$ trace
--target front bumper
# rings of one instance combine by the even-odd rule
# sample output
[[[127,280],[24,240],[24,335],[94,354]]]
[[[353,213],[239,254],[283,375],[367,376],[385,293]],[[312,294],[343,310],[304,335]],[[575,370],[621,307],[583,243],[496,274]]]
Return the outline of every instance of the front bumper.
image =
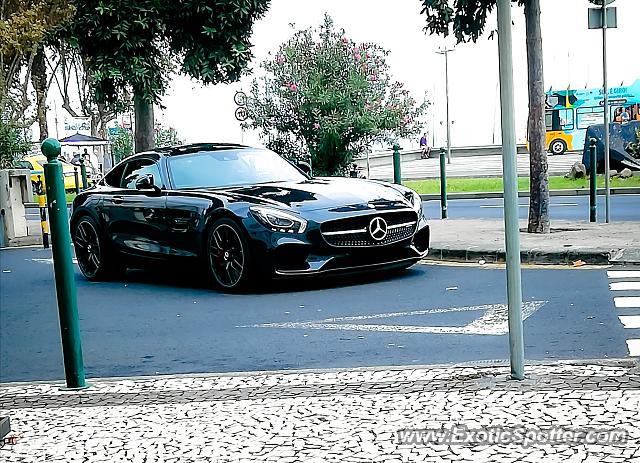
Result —
[[[262,239],[255,241],[256,263],[261,271],[276,277],[306,276],[336,274],[357,273],[407,267],[417,262],[428,254],[430,239],[430,230],[426,219],[422,218],[415,233],[410,238],[389,245],[372,247],[353,247],[349,248],[330,246],[317,234],[312,231],[302,236],[272,233],[268,242]]]

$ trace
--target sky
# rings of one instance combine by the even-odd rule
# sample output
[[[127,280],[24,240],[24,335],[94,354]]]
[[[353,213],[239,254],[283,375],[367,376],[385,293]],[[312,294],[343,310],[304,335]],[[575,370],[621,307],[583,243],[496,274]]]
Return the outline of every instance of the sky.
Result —
[[[497,40],[489,40],[486,34],[475,43],[455,45],[455,40],[428,35],[423,29],[425,23],[419,0],[325,0],[318,2],[295,0],[272,0],[270,8],[264,17],[254,24],[252,39],[254,59],[251,66],[254,71],[259,71],[259,63],[265,59],[293,34],[292,22],[297,29],[320,26],[325,12],[332,17],[337,28],[344,28],[347,36],[357,42],[376,42],[391,52],[387,60],[394,79],[403,83],[416,99],[421,100],[424,93],[432,103],[425,117],[430,140],[435,139],[435,146],[446,145],[445,65],[443,56],[435,52],[441,47],[456,47],[449,55],[450,114],[452,122],[451,139],[452,146],[470,146],[500,144],[500,119]],[[545,89],[557,89],[595,87],[602,85],[602,31],[587,29],[587,9],[592,5],[586,0],[541,0],[544,61]],[[156,116],[162,123],[174,127],[185,142],[215,141],[220,142],[237,142],[257,146],[261,144],[257,132],[243,132],[234,117],[235,105],[232,95],[239,90],[248,91],[252,77],[245,77],[239,83],[205,86],[184,76],[175,76],[162,102],[164,109],[156,108]],[[631,83],[640,78],[637,29],[640,16],[640,0],[618,0],[612,5],[618,9],[618,28],[608,30],[608,74],[610,87]],[[512,9],[516,129],[518,142],[524,142],[527,114],[527,75],[524,16],[523,9],[514,5]],[[496,29],[496,11],[488,19],[487,30]],[[407,143],[418,145],[417,139]]]

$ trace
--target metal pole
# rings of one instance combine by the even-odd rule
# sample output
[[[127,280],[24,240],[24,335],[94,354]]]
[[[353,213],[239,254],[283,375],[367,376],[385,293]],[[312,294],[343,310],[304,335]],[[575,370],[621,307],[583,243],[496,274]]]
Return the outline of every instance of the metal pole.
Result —
[[[446,84],[445,82],[446,90],[446,106],[447,128],[447,163],[450,164],[451,162],[451,154],[450,121],[449,98],[449,90],[448,67],[448,53],[450,50],[446,49],[444,54],[445,56],[445,76]]]
[[[58,158],[60,151],[60,144],[57,139],[49,138],[42,143],[41,150],[48,160],[44,167],[47,202],[49,207],[52,241],[52,249],[61,336],[66,382],[68,389],[83,389],[88,387],[85,381],[77,305],[74,267],[73,269],[68,213],[62,173],[64,168]]]
[[[589,150],[590,158],[590,176],[589,180],[590,188],[590,222],[597,222],[597,175],[596,162],[597,164],[596,155],[596,139],[591,137],[590,142]]]
[[[366,153],[366,157],[367,175],[367,179],[371,178],[370,177],[370,150],[371,149],[367,148]]]
[[[393,156],[394,178],[394,184],[401,184],[401,162],[399,150],[401,149],[398,143],[393,144]]]
[[[76,195],[80,193],[79,178],[78,170],[77,167],[74,166],[74,173],[75,189]]]
[[[440,150],[440,187],[441,209],[441,218],[444,219],[448,218],[447,201],[446,173],[445,155],[445,151],[443,147]]]
[[[521,266],[520,257],[517,175],[514,112],[511,17],[511,0],[497,0],[498,20],[498,37],[500,88],[503,159],[504,199],[506,256],[509,338],[511,377],[520,380],[524,379],[524,352],[522,310]]]
[[[83,190],[88,188],[88,184],[87,177],[85,162],[84,158],[81,155],[80,160],[80,167],[82,179],[82,182]]]
[[[606,223],[610,223],[610,160],[609,149],[610,145],[609,134],[609,114],[608,95],[607,72],[607,25],[606,2],[603,0],[602,5],[603,25],[602,29],[603,33],[603,76],[604,98],[604,149],[605,181],[605,219]]]

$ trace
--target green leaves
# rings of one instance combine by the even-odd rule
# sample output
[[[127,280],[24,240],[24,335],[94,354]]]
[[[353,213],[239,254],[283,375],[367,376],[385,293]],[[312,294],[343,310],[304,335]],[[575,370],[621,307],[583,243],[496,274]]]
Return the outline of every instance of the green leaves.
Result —
[[[260,129],[268,146],[274,147],[281,154],[288,157],[311,155],[315,173],[333,175],[342,173],[352,161],[353,157],[363,152],[373,143],[387,141],[417,133],[421,125],[418,120],[428,106],[426,102],[418,106],[400,84],[392,81],[385,59],[388,52],[374,43],[357,44],[346,37],[343,30],[336,30],[330,17],[326,16],[323,24],[317,29],[298,30],[287,42],[283,43],[273,57],[261,64],[267,75],[253,81],[248,102],[249,121],[245,126]]]
[[[70,32],[71,41],[77,43],[81,53],[88,58],[92,73],[96,76],[95,87],[97,101],[110,103],[116,101],[120,90],[131,91],[149,101],[157,102],[166,90],[170,73],[176,70],[207,83],[233,82],[241,77],[251,59],[249,39],[253,22],[266,12],[270,0],[239,0],[233,1],[211,0],[75,0],[77,15]]]

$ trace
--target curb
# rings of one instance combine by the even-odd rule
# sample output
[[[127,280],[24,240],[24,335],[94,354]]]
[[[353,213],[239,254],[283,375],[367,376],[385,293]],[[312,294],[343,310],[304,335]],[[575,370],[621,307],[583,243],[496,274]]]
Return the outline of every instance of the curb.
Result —
[[[448,363],[426,364],[364,366],[348,368],[344,367],[273,370],[262,370],[219,372],[185,373],[174,373],[151,375],[100,377],[87,377],[88,382],[95,381],[102,383],[125,381],[146,381],[195,378],[218,378],[287,375],[322,374],[335,374],[355,372],[423,370],[458,369],[474,368],[478,369],[509,368],[509,359],[496,359],[476,360]],[[551,367],[567,365],[583,366],[596,365],[606,367],[619,367],[640,368],[640,360],[632,357],[623,357],[623,358],[587,359],[574,359],[570,358],[554,359],[525,359],[524,367],[546,366]],[[26,385],[57,385],[64,386],[64,379],[53,379],[51,380],[40,380],[0,382],[0,390],[5,387],[22,387]]]
[[[559,251],[549,251],[532,249],[520,251],[521,263],[530,264],[571,264],[576,261],[581,260],[588,264],[598,265],[607,264],[614,264],[621,265],[632,262],[614,259],[621,253],[617,250],[605,251],[601,249],[575,249]],[[445,261],[468,262],[476,262],[483,260],[487,263],[504,263],[506,259],[506,252],[501,249],[481,249],[475,245],[465,249],[445,247],[441,248],[431,247],[426,259]]]
[[[475,193],[448,193],[446,198],[450,200],[461,199],[484,199],[503,198],[503,192],[479,192]],[[589,196],[589,189],[567,189],[565,190],[550,190],[550,196]],[[610,189],[611,195],[640,194],[640,187],[619,187]],[[440,201],[440,193],[435,194],[421,194],[420,196],[423,201],[436,200]],[[527,191],[520,191],[518,197],[529,197],[530,193]],[[605,191],[603,187],[597,190],[597,195],[604,195]]]

